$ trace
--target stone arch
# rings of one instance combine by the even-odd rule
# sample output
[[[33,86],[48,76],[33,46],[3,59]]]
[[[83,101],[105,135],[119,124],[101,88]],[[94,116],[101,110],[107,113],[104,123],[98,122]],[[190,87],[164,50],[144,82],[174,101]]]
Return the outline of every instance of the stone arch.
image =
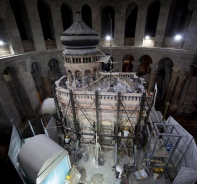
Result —
[[[139,60],[139,64],[138,75],[140,76],[145,75],[149,73],[150,73],[150,68],[151,70],[150,65],[152,62],[152,58],[148,55],[144,55],[142,56],[141,56]]]
[[[175,34],[180,34],[184,37],[188,28],[189,24],[190,21],[193,13],[193,8],[194,7],[190,8],[189,7],[190,0],[182,0],[176,1],[178,0],[174,0],[171,2],[169,14],[166,27],[165,36],[167,37],[171,37],[177,35]]]
[[[48,64],[49,70],[50,68],[49,73],[49,78],[51,82],[51,85],[54,85],[54,82],[60,78],[62,76],[60,70],[59,65],[59,61],[55,58],[53,58],[49,60]]]
[[[37,2],[37,6],[40,20],[43,33],[44,39],[46,44],[46,40],[55,40],[55,36],[54,33],[55,35],[54,27],[52,19],[52,15],[51,8],[49,4],[46,0],[38,0]]]
[[[160,5],[160,1],[158,0],[156,0],[152,2],[149,6],[147,11],[146,22],[145,32],[145,36],[147,35],[151,37],[155,37],[157,27],[158,17],[159,19]]]
[[[132,61],[134,61],[134,57],[132,55],[128,54],[123,57],[122,68],[122,72],[131,72],[133,67]]]
[[[158,63],[158,69],[157,80],[158,94],[158,98],[162,99],[162,101],[165,97],[165,95],[168,89],[172,74],[173,61],[170,58],[166,57],[164,58],[162,58]]]
[[[55,58],[53,58],[49,60],[48,65],[48,67],[51,69],[60,67],[59,66],[59,61]]]
[[[85,69],[84,76],[84,80],[85,84],[90,84],[92,80],[92,70],[90,69],[86,70]]]
[[[32,32],[30,24],[26,7],[24,0],[9,0],[11,6],[16,22],[19,32],[22,41],[23,40],[33,40]]]
[[[61,6],[61,13],[63,25],[63,29],[64,31],[70,27],[72,25],[73,21],[73,14],[72,9],[69,4],[65,3],[64,2]]]
[[[107,36],[107,35],[111,35],[112,39],[114,37],[114,33],[115,21],[115,12],[114,8],[110,7],[112,6],[106,6],[108,7],[104,7],[101,12],[101,37],[103,38]]]
[[[42,102],[46,97],[46,94],[42,78],[41,73],[42,68],[41,67],[39,63],[37,62],[33,62],[31,65],[31,72],[33,79],[37,94],[38,98],[41,104]]]
[[[138,7],[136,3],[133,3],[129,5],[127,9],[126,15],[125,32],[125,45],[134,45],[134,41],[136,26],[137,19]]]
[[[81,87],[82,82],[82,78],[83,72],[79,70],[75,70],[74,76],[75,76],[76,83],[77,87]]]
[[[91,28],[92,28],[92,11],[90,7],[86,4],[82,7],[81,13],[82,11],[82,18],[83,20],[86,24],[87,25]]]

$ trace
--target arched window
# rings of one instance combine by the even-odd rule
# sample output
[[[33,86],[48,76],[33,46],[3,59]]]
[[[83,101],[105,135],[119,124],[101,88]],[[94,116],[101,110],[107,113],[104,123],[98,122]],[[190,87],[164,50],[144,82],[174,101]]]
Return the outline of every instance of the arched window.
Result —
[[[92,13],[91,9],[88,5],[84,5],[82,8],[82,18],[85,23],[91,28],[92,28]]]
[[[24,19],[28,18],[27,17],[27,12],[25,6],[22,7],[23,4],[24,6],[24,2],[23,1],[15,0],[9,0],[14,16],[17,24],[18,29],[20,34],[21,40],[28,40],[28,36],[29,36],[27,32],[31,30],[29,29],[28,31],[27,26],[28,22],[27,19],[24,25]]]
[[[133,56],[128,54],[129,55],[124,56],[123,60],[122,71],[123,72],[131,72],[133,67],[132,60],[133,62],[134,58]]]
[[[139,65],[138,74],[140,76],[148,74],[150,71],[150,65],[152,62],[152,60],[150,56],[148,55],[144,55],[140,58],[139,63],[140,61]]]
[[[31,68],[31,72],[34,82],[34,83],[36,90],[38,99],[40,102],[41,104],[42,102],[47,96],[45,90],[45,89],[41,75],[41,68],[39,64],[40,63],[35,62],[33,64],[32,62]]]
[[[72,10],[67,4],[63,3],[61,7],[61,14],[62,18],[63,26],[64,31],[70,27],[72,25],[73,21],[73,17]]]
[[[45,41],[46,40],[50,39],[54,39],[54,30],[52,20],[51,10],[48,4],[43,0],[38,0],[37,5],[40,19],[43,33]]]
[[[101,34],[102,38],[107,37],[105,36],[109,35],[113,37],[114,37],[115,16],[115,12],[113,8],[109,6],[107,7],[105,7],[101,12]]]
[[[163,58],[158,62],[158,66],[157,83],[158,93],[157,97],[156,106],[162,105],[160,104],[163,103],[171,80],[172,72],[173,63],[171,59],[169,58]],[[158,103],[159,101],[159,105]]]
[[[54,82],[59,79],[62,75],[60,71],[59,65],[59,61],[55,58],[51,59],[48,63],[48,67],[50,68],[49,72],[49,76],[51,83],[52,86],[54,86]]]
[[[170,10],[167,23],[165,35],[167,37],[171,37],[177,35],[175,34],[180,34],[184,36],[188,28],[189,24],[193,11],[194,10],[189,10],[188,7],[190,1],[188,0],[175,0],[171,3]]]
[[[147,13],[146,25],[145,32],[145,36],[155,37],[157,26],[158,19],[160,10],[160,4],[159,0],[158,0],[154,2],[149,6]]]
[[[57,68],[59,67],[59,63],[57,59],[54,58],[50,60],[48,64],[50,68],[50,69]]]
[[[135,33],[136,25],[137,15],[138,9],[137,5],[133,3],[134,4],[132,4],[128,7],[126,17],[125,32],[125,37],[135,37]]]

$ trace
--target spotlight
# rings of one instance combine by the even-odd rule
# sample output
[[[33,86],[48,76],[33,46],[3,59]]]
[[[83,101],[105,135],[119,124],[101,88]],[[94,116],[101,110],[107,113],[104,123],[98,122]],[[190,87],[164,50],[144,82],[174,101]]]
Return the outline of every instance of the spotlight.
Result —
[[[148,40],[150,39],[150,36],[146,35],[148,36],[145,36],[145,39]]]
[[[106,36],[106,40],[109,40],[107,41],[111,40],[111,37],[110,36]]]
[[[5,44],[4,43],[3,41],[0,41],[0,46]]]
[[[180,35],[176,35],[175,37],[175,41],[176,40],[178,41],[182,39],[182,36]]]

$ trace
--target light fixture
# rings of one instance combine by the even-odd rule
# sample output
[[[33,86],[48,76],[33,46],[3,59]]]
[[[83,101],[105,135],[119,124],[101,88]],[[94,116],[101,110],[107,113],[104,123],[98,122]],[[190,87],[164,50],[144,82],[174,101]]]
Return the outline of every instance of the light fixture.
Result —
[[[4,43],[4,42],[0,40],[0,46],[5,44]]]
[[[111,40],[111,38],[108,34],[108,36],[106,36],[106,40],[109,40],[107,41]]]
[[[150,39],[150,36],[146,35],[148,36],[145,36],[145,39],[148,40]]]
[[[178,35],[175,36],[175,40],[177,40],[178,41],[182,39],[182,36],[178,34]]]

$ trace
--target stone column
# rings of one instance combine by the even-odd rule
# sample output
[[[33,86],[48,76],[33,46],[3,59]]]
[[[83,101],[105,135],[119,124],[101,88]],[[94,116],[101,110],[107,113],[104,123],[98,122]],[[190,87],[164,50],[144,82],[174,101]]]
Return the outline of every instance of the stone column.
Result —
[[[173,70],[171,79],[169,87],[166,94],[165,102],[164,103],[166,104],[171,101],[175,88],[178,80],[178,76],[179,70]]]
[[[68,85],[69,86],[73,85],[71,83],[71,73],[67,71],[67,75]]]
[[[145,6],[145,4],[140,5],[138,8],[138,12],[136,26],[135,35],[134,46],[142,46],[144,37],[145,30],[146,20],[147,14],[148,2]]]
[[[132,61],[133,67],[132,71],[134,72],[138,72],[140,64],[140,62],[138,61],[134,60]]]
[[[46,97],[52,97],[52,90],[50,80],[48,74],[48,69],[44,68],[43,67],[41,74],[44,86],[45,87]]]
[[[54,32],[53,33],[54,38],[56,42],[56,45],[57,49],[62,49],[64,48],[62,44],[61,43],[60,38],[60,34],[63,33],[63,25],[61,15],[61,10],[60,12],[61,3],[60,5],[59,1],[51,1],[50,6],[51,4],[52,20],[52,24]]]
[[[157,65],[153,65],[152,67],[151,65],[151,72],[149,80],[148,89],[148,91],[153,91],[154,90],[154,86],[156,81],[158,70],[158,66]]]
[[[40,101],[39,101],[37,93],[33,79],[30,69],[31,68],[27,68],[27,63],[23,60],[17,62],[18,75],[19,81],[20,79],[21,86],[24,90],[24,94],[22,96],[23,102],[22,100],[23,106],[23,107],[25,110],[26,114],[32,116],[30,115],[35,115],[36,111],[37,113],[40,107]],[[21,91],[18,92],[21,93]]]
[[[42,51],[46,49],[45,43],[42,30],[41,24],[38,11],[37,5],[37,1],[27,0],[25,1],[24,1],[26,5],[28,15],[31,28],[33,36],[33,39],[36,52],[37,51]]]
[[[123,46],[124,44],[125,29],[126,13],[125,9],[123,8],[119,8],[124,6],[121,6],[119,7],[114,11],[116,12],[115,15],[115,20],[114,35],[114,39],[112,41],[112,45],[115,46]]]
[[[197,37],[195,36],[194,36],[197,32],[197,9],[196,7],[193,11],[193,13],[190,21],[189,26],[187,30],[186,36],[185,37],[185,41],[183,47],[183,49],[188,50],[195,50],[193,51],[197,50]]]
[[[4,126],[7,127],[11,126],[13,123],[17,123],[15,124],[20,125],[21,123],[21,119],[16,107],[13,100],[8,88],[5,81],[4,82],[3,77],[1,77],[0,80],[0,87],[1,91],[0,96],[0,119],[1,125],[4,129]],[[0,72],[3,73],[3,71]]]
[[[155,38],[154,46],[157,47],[162,47],[164,39],[166,28],[168,18],[169,14],[170,7],[171,3],[171,0],[166,0],[168,1],[163,2],[165,1],[159,1],[161,2],[161,6],[158,20],[156,33]]]
[[[179,100],[181,96],[185,83],[186,79],[186,77],[185,73],[181,72],[179,74],[179,78],[175,89],[171,103],[169,107],[169,112],[172,113],[176,112],[177,109],[179,105]]]

